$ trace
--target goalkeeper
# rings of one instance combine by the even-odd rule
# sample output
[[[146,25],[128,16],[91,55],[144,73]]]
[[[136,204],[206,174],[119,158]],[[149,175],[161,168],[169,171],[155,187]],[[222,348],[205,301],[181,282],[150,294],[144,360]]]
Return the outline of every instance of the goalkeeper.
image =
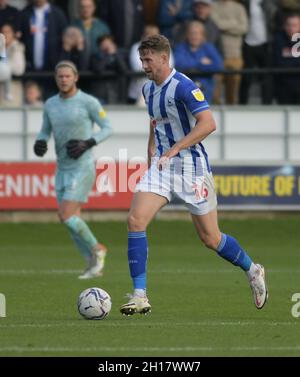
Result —
[[[81,205],[87,202],[89,193],[95,181],[95,164],[92,153],[92,147],[107,139],[112,133],[111,125],[101,105],[97,99],[83,92],[77,88],[78,74],[77,68],[72,62],[62,61],[55,67],[55,78],[59,93],[46,101],[43,116],[43,123],[34,145],[34,153],[41,158],[47,151],[47,144],[52,132],[54,137],[57,160],[57,168],[55,180],[55,188],[59,207],[58,212],[60,220],[68,229],[76,245],[86,260],[87,267],[83,274],[78,277],[82,279],[88,279],[102,275],[107,249],[103,244],[99,243],[87,225],[80,217]],[[100,131],[93,135],[93,128],[94,122],[100,127]]]

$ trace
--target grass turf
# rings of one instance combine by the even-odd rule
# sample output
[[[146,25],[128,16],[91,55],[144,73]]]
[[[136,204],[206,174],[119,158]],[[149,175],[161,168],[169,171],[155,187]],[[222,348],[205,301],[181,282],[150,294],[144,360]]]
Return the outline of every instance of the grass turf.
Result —
[[[293,218],[281,218],[273,220],[224,220],[220,222],[223,231],[236,236],[255,261],[265,265],[270,295],[269,302],[261,312],[254,307],[251,293],[244,273],[202,246],[199,242],[191,223],[176,221],[154,221],[148,229],[150,252],[148,268],[148,292],[152,306],[152,314],[145,316],[121,317],[118,307],[125,302],[124,294],[131,291],[127,262],[127,239],[126,224],[119,222],[95,223],[90,224],[100,240],[110,249],[104,277],[82,282],[76,278],[83,267],[83,263],[62,224],[0,224],[0,292],[5,294],[7,302],[7,318],[0,318],[0,356],[300,356],[300,318],[295,318],[291,315],[292,295],[300,290],[300,265],[299,260],[300,220]],[[108,318],[102,321],[88,321],[81,318],[77,312],[76,301],[81,290],[97,285],[110,293],[113,303],[112,310]]]

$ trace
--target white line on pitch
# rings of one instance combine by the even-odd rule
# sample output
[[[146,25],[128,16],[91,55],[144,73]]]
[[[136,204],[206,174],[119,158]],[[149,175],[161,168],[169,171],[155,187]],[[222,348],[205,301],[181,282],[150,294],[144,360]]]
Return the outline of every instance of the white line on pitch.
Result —
[[[79,348],[73,347],[27,347],[15,346],[9,347],[0,347],[0,352],[15,352],[19,353],[38,352],[199,352],[230,351],[244,352],[259,351],[300,351],[300,346],[276,347],[270,347],[256,346],[250,347],[246,346],[236,347],[171,347],[85,347]]]
[[[9,269],[5,270],[0,270],[0,276],[3,275],[52,275],[73,274],[77,274],[82,272],[81,270],[73,269],[50,269],[46,270],[32,269],[19,269],[21,270],[13,269]],[[163,273],[168,274],[176,274],[180,273],[191,274],[197,274],[228,273],[232,273],[236,271],[236,269],[187,269],[181,268],[183,269],[157,269],[149,270],[149,274],[159,274]],[[267,272],[279,274],[284,273],[300,273],[300,269],[286,268],[288,269],[268,269]],[[128,273],[124,270],[115,270],[111,272],[114,274]]]
[[[256,326],[260,325],[265,326],[299,326],[299,323],[296,321],[232,321],[228,322],[224,321],[201,321],[197,322],[173,322],[169,324],[165,322],[147,322],[147,326],[154,327],[177,327],[182,326],[184,327],[195,326]],[[0,324],[0,328],[41,328],[64,327],[79,327],[94,328],[93,325],[97,325],[98,321],[83,321],[73,323],[58,323],[24,324]],[[101,322],[101,328],[118,327],[142,327],[146,325],[145,322],[130,322],[125,319],[124,321],[117,323],[111,322],[109,321]]]

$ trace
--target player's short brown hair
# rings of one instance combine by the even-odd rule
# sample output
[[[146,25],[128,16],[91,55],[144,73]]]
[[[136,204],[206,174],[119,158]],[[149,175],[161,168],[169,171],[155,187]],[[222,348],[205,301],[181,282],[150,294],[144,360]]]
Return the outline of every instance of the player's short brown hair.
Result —
[[[169,41],[165,36],[161,35],[154,35],[142,40],[138,49],[140,53],[141,53],[146,50],[150,50],[154,52],[162,53],[164,52],[168,54],[169,57],[171,49]]]

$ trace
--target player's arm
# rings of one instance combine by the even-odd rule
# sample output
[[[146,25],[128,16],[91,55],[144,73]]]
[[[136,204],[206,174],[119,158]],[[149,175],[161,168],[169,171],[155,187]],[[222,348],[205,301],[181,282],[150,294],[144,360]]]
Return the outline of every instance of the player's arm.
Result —
[[[44,109],[43,116],[43,122],[41,130],[38,135],[36,140],[34,144],[34,152],[37,156],[42,157],[47,152],[48,146],[47,148],[47,143],[51,135],[52,130],[50,121],[46,109]]]
[[[67,150],[69,157],[74,159],[78,159],[84,152],[103,141],[109,137],[112,133],[112,128],[109,120],[106,115],[106,113],[100,104],[96,99],[91,105],[90,103],[89,111],[90,117],[92,121],[98,125],[101,130],[93,135],[92,137],[86,140],[80,140],[74,139],[70,140],[67,144]]]
[[[154,157],[156,149],[155,142],[154,134],[154,130],[152,125],[150,121],[149,139],[148,140],[148,152],[147,150],[148,158],[148,169],[151,165],[151,161],[152,157]]]
[[[197,144],[204,140],[209,134],[216,130],[216,124],[214,119],[210,110],[206,110],[195,115],[196,121],[195,127],[183,138],[173,145],[172,148],[167,151],[162,157],[171,158],[177,155],[181,150],[186,149],[193,145]]]
[[[92,120],[99,126],[100,130],[100,131],[94,134],[93,137],[97,145],[98,144],[102,142],[112,135],[113,131],[111,124],[109,120],[105,111],[98,101],[97,107],[92,111],[91,116]]]
[[[158,162],[160,168],[171,158],[177,155],[181,150],[186,149],[201,142],[203,140],[216,129],[216,125],[208,104],[202,92],[192,81],[188,81],[179,88],[177,100],[181,101],[196,119],[195,125],[188,134],[172,146],[172,148],[165,153]]]

